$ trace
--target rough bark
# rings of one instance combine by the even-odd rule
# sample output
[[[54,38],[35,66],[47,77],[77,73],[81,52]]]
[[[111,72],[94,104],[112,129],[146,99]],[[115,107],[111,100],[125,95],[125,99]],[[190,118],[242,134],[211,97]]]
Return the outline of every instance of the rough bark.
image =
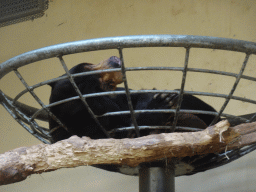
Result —
[[[242,147],[256,142],[256,123],[251,123],[243,124],[230,128],[228,121],[222,121],[217,124],[199,132],[170,133],[166,133],[155,135],[151,135],[133,139],[103,139],[93,140],[87,137],[80,138],[75,135],[69,138],[50,145],[46,144],[41,144],[30,147],[24,147],[13,150],[0,155],[0,185],[12,183],[24,180],[28,175],[50,171],[62,168],[67,168],[85,165],[104,164],[115,164],[126,165],[134,167],[143,162],[148,162],[162,158],[183,157],[225,151],[228,147],[228,150]]]

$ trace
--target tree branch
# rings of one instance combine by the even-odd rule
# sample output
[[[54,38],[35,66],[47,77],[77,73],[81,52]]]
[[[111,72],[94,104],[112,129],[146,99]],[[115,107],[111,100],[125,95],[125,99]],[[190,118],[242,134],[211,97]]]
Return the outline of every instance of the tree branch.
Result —
[[[213,153],[224,152],[227,147],[228,150],[240,148],[256,142],[256,123],[251,123],[243,124],[230,128],[228,121],[222,121],[217,124],[199,132],[169,133],[165,133],[132,139],[103,139],[93,140],[87,137],[80,138],[75,135],[69,138],[50,145],[46,144],[41,144],[30,147],[24,147],[13,150],[0,155],[0,185],[12,183],[24,180],[28,176],[32,174],[45,172],[63,168],[70,168],[84,165],[107,164],[112,164],[127,165],[133,167],[137,166],[143,162],[148,162],[163,158],[181,157]]]

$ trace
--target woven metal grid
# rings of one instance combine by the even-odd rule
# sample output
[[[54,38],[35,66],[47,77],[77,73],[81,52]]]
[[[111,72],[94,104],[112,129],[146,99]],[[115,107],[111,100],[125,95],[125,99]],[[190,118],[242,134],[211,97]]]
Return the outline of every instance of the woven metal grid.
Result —
[[[1,0],[0,3],[0,27],[2,27],[13,24],[29,20],[32,20],[43,16],[44,15],[44,11],[47,10],[48,6],[48,0]]]
[[[117,130],[128,130],[135,129],[138,137],[140,134],[140,129],[153,129],[157,128],[176,129],[180,129],[186,131],[198,131],[202,129],[187,127],[182,127],[176,126],[179,113],[211,114],[217,116],[212,123],[213,125],[219,117],[225,117],[231,119],[236,119],[239,123],[246,122],[253,122],[256,118],[256,113],[239,117],[233,115],[222,113],[231,99],[238,100],[249,103],[256,104],[256,100],[247,99],[242,97],[232,96],[241,78],[256,82],[256,77],[246,76],[243,73],[249,58],[252,54],[256,54],[256,43],[229,39],[209,37],[170,35],[149,35],[145,36],[135,36],[117,37],[86,40],[61,44],[43,48],[25,53],[15,57],[5,62],[0,65],[0,79],[13,70],[17,76],[26,88],[13,99],[9,97],[0,90],[0,102],[16,121],[22,125],[26,130],[44,143],[51,143],[50,129],[39,126],[35,119],[48,121],[48,115],[56,120],[60,126],[65,127],[50,111],[50,107],[73,100],[81,99],[104,133],[109,137],[109,133],[102,127],[86,102],[86,98],[106,95],[127,94],[130,111],[112,112],[103,115],[106,116],[121,114],[131,114],[131,118],[133,123],[133,127],[124,127]],[[173,127],[165,126],[152,127],[146,126],[138,126],[136,122],[135,113],[145,113],[153,110],[134,110],[131,104],[131,99],[130,95],[136,93],[175,93],[179,94],[178,105],[176,109],[169,109],[155,110],[153,112],[166,113],[174,113],[174,122]],[[123,53],[123,49],[128,48],[134,48],[137,47],[184,47],[186,50],[184,58],[184,67],[136,67],[126,68]],[[188,68],[190,50],[193,48],[206,48],[226,50],[241,52],[245,53],[245,57],[238,74],[220,71],[194,68]],[[106,49],[117,49],[119,52],[119,56],[123,64],[121,69],[111,69],[88,72],[76,74],[70,74],[62,56],[77,53],[91,51],[104,50]],[[179,90],[129,90],[126,75],[126,71],[137,71],[139,70],[156,70],[179,71],[183,73],[181,85]],[[102,73],[102,72],[121,71],[124,77],[124,83],[125,91],[119,91],[98,93],[82,95],[73,80],[74,77],[78,76]],[[230,76],[236,79],[228,95],[222,94],[204,92],[184,91],[186,77],[188,72],[192,72],[211,73],[226,76]],[[18,68],[37,61],[57,57],[66,72],[66,76],[59,77],[30,86],[26,82],[18,70]],[[78,96],[70,98],[47,105],[42,102],[33,90],[39,87],[65,78],[68,78],[77,92]],[[200,95],[225,98],[225,102],[218,112],[213,112],[194,110],[180,110],[183,94]],[[42,108],[38,109],[26,105],[17,101],[20,97],[29,92]],[[246,148],[240,153],[245,153],[254,150],[254,146],[250,148]]]

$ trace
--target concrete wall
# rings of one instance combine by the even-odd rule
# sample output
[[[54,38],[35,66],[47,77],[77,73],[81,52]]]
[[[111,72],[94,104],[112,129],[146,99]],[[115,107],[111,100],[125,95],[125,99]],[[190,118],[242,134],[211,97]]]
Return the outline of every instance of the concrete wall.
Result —
[[[51,0],[45,15],[41,18],[0,28],[0,64],[12,57],[28,51],[47,46],[71,41],[103,37],[114,36],[151,34],[173,34],[210,36],[231,38],[256,42],[256,3],[252,0],[224,0],[220,1],[200,0],[162,0],[134,1],[114,0],[60,1]],[[89,191],[138,191],[138,178],[105,172],[95,168],[87,167],[81,167],[73,169],[62,169],[54,172],[31,176],[25,181],[10,185],[0,187],[1,191]],[[191,176],[180,177],[176,179],[176,191],[195,191],[199,192],[214,191],[255,191],[255,169],[254,152],[226,166]],[[184,48],[136,48],[138,49],[124,49],[124,55],[126,66],[183,66],[185,50]],[[192,49],[189,61],[189,67],[193,67],[219,70],[231,72],[238,72],[245,56],[244,54],[225,51],[220,51],[197,49]],[[0,106],[0,153],[22,146],[28,146],[41,143],[26,131]],[[140,72],[128,73],[129,86],[134,89],[148,88],[169,89],[179,88],[182,73],[178,72],[148,72]],[[206,74],[189,73],[187,79],[185,90],[216,92],[227,94],[234,83],[234,78]],[[26,66],[19,70],[30,85],[51,78],[56,77],[64,73],[57,59],[52,59]],[[81,62],[88,62],[97,63],[110,56],[119,54],[116,50],[83,53],[64,57],[69,67]],[[6,93],[12,97],[24,89],[23,85],[19,82],[15,74],[11,73],[0,81],[0,88]],[[225,112],[235,114],[243,114],[255,112],[255,106],[242,102],[232,101]],[[256,84],[243,80],[234,95],[255,99]],[[246,75],[255,76],[256,63],[256,57],[252,55],[245,71]],[[48,103],[50,88],[45,86],[35,91],[44,102]],[[200,97],[213,105],[216,109],[220,108],[224,100]],[[36,107],[39,107],[30,95],[22,96],[21,101]]]

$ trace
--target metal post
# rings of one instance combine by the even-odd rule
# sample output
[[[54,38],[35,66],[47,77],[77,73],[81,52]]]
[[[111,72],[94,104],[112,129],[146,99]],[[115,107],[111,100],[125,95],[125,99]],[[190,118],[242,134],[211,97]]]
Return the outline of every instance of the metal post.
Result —
[[[174,166],[168,166],[164,167],[142,167],[139,171],[139,192],[174,192],[175,190],[175,173]]]

